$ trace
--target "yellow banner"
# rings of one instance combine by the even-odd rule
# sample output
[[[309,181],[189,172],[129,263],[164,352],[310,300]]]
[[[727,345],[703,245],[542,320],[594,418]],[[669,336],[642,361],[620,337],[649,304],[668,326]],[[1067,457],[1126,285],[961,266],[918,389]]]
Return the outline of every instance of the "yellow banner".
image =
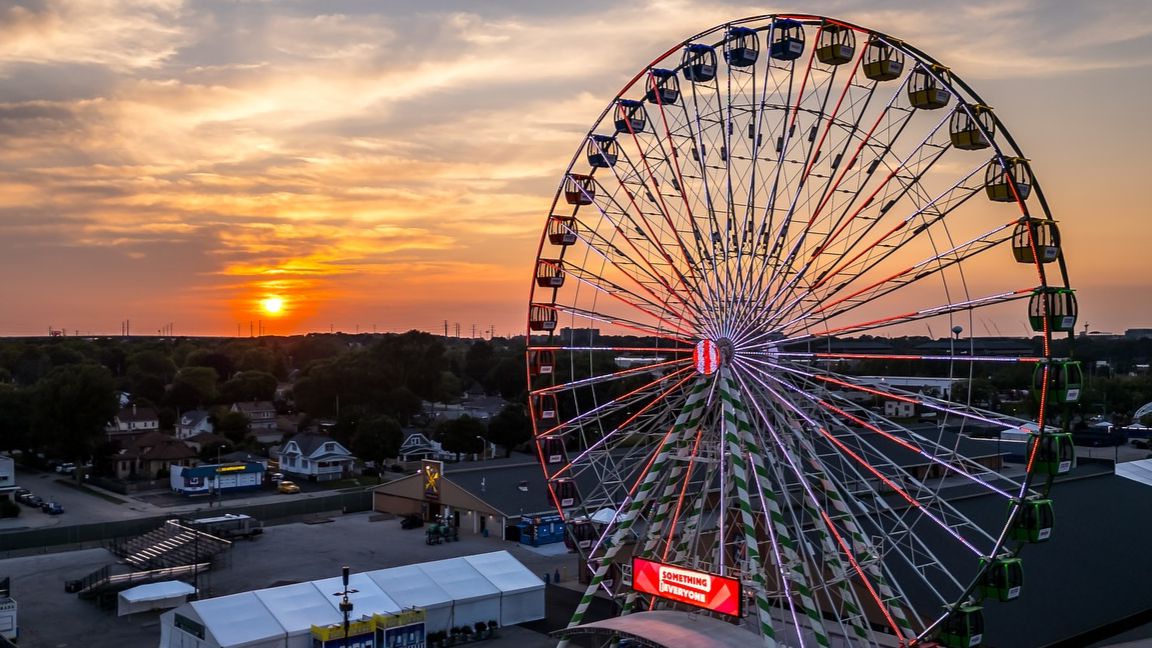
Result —
[[[312,626],[311,629],[312,636],[325,642],[335,639],[339,639],[344,637],[343,623],[326,626]],[[360,621],[354,621],[349,623],[348,637],[354,637],[373,633],[377,627],[374,618]]]
[[[377,614],[372,616],[377,628],[383,629],[402,626],[424,622],[426,618],[426,612],[422,609],[403,611],[398,614]]]

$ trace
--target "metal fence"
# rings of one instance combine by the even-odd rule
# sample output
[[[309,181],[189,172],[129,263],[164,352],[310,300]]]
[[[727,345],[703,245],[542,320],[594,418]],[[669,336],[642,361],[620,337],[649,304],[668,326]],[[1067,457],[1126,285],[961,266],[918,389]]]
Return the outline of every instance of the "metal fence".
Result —
[[[0,558],[9,556],[10,552],[26,553],[31,550],[46,550],[63,545],[100,545],[115,539],[143,534],[162,525],[168,519],[188,517],[188,513],[174,513],[128,520],[0,533]],[[247,514],[265,523],[281,521],[287,522],[293,519],[324,513],[336,512],[351,513],[372,510],[372,491],[359,491],[279,501],[271,503],[239,506],[226,506],[199,511],[199,515]]]

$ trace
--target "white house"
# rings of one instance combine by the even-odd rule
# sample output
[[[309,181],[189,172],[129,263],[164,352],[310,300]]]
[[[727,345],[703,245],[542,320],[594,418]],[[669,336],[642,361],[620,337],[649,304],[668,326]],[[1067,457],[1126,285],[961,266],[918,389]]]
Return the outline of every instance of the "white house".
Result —
[[[214,433],[214,426],[210,420],[210,415],[208,411],[199,409],[195,409],[181,414],[176,424],[176,439],[185,440],[204,432],[210,433]]]
[[[159,419],[155,409],[147,407],[139,407],[133,405],[121,409],[106,429],[109,440],[114,440],[133,437],[146,432],[159,430]]]
[[[242,402],[234,403],[231,407],[231,411],[245,414],[249,420],[249,430],[254,432],[260,430],[275,430],[277,427],[275,406],[269,401],[254,401],[252,402]]]
[[[400,446],[398,453],[401,461],[410,461],[424,459],[452,460],[456,458],[456,453],[444,451],[440,442],[432,440],[420,432],[415,432],[408,435]]]
[[[0,455],[0,496],[9,493],[16,488],[16,481],[15,464],[12,457],[5,455]]]
[[[339,479],[352,472],[356,458],[340,443],[327,436],[311,434],[297,434],[279,450],[280,471],[284,473],[288,473],[316,481],[323,481]]]

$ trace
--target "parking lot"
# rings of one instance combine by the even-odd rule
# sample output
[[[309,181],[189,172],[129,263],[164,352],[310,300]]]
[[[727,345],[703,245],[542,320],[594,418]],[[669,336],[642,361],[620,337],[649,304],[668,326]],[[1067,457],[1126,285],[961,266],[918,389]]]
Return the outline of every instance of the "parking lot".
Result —
[[[368,513],[340,515],[318,523],[296,523],[269,527],[258,540],[235,542],[224,568],[201,575],[198,582],[203,597],[218,596],[277,585],[337,576],[344,564],[356,572],[505,549],[538,575],[561,573],[563,580],[572,581],[576,561],[571,554],[535,550],[494,538],[462,535],[460,541],[432,546],[425,544],[422,530],[401,530],[398,519],[371,521],[380,517]],[[12,596],[18,602],[22,647],[38,648],[79,646],[116,648],[157,645],[160,635],[158,611],[119,618],[89,602],[64,592],[64,581],[81,577],[117,559],[103,548],[77,551],[0,560],[0,578],[11,577]],[[555,640],[527,629],[511,628],[500,639],[476,645],[530,647],[555,645]]]

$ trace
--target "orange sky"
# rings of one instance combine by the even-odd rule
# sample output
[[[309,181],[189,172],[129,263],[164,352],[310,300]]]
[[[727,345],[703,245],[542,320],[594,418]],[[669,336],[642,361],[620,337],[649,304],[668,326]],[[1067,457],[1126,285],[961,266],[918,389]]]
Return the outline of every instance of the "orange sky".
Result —
[[[262,319],[265,332],[442,330],[443,320],[504,335],[522,332],[535,248],[554,189],[585,132],[617,90],[655,55],[687,36],[732,18],[768,12],[772,7],[732,2],[590,2],[568,7],[525,1],[415,3],[354,1],[262,2],[19,0],[0,13],[0,335],[44,335],[50,327],[95,334],[115,334],[127,318],[136,333],[152,333],[171,323],[177,334],[231,335]],[[1147,270],[1148,210],[1136,199],[1149,167],[1148,68],[1152,63],[1152,7],[1140,0],[1091,3],[1020,0],[932,5],[847,1],[806,3],[804,8],[886,31],[945,61],[993,105],[1030,159],[1063,230],[1072,284],[1079,291],[1083,322],[1100,331],[1152,325],[1152,274]],[[284,301],[280,314],[264,312],[260,302],[274,296]]]

